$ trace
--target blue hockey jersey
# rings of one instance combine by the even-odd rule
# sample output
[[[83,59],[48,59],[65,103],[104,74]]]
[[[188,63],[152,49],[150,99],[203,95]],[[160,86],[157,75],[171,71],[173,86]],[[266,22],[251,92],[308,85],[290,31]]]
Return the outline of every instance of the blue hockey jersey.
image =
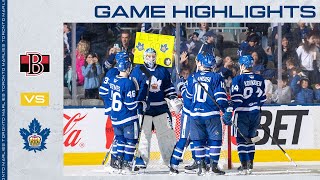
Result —
[[[108,83],[110,78],[113,78],[119,74],[119,72],[117,68],[111,68],[107,73],[105,76],[104,80],[99,89],[99,93],[100,97],[104,100],[105,111],[105,115],[110,115],[111,107],[111,101],[109,100],[108,93]]]
[[[169,111],[168,106],[165,99],[163,98],[167,98],[172,99],[177,98],[177,94],[175,88],[172,83],[170,76],[170,74],[167,69],[161,66],[158,66],[154,69],[148,69],[151,75],[151,82],[149,91],[149,95],[147,103],[151,104],[150,105],[150,108],[146,111],[146,115],[155,116],[162,114]],[[148,79],[144,73],[140,70],[140,66],[145,66],[143,65],[136,65],[132,72],[130,76],[131,76],[133,80],[136,80],[139,85],[140,88],[137,100],[141,101],[145,99],[147,90],[146,80]]]
[[[189,108],[190,112],[190,116],[191,116],[195,119],[203,120],[210,119],[215,116],[220,117],[220,110],[215,104],[205,91],[203,90],[201,86],[196,80],[196,78],[215,100],[219,105],[222,111],[228,106],[227,96],[226,94],[224,81],[221,75],[213,72],[208,72],[204,71],[202,72],[198,72],[194,74],[192,83],[188,83],[186,91],[186,96],[193,101]]]
[[[113,126],[119,126],[126,125],[133,122],[138,121],[137,109],[138,105],[138,101],[136,101],[136,87],[133,81],[128,78],[117,76],[114,77],[109,79],[109,81],[107,85],[108,93],[106,101],[110,100],[111,104],[111,109],[110,114]]]
[[[264,80],[262,76],[258,74],[249,73],[245,73],[235,77],[232,82],[231,93],[231,99],[233,103],[233,108],[238,112],[245,112],[260,111],[260,108],[264,103],[266,101],[265,86]]]
[[[192,96],[188,93],[187,92],[187,88],[189,84],[193,85],[193,78],[194,74],[193,74],[189,76],[185,83],[182,87],[181,89],[181,93],[183,100],[183,107],[182,109],[183,113],[187,114],[189,117],[190,113],[190,106],[192,103]]]

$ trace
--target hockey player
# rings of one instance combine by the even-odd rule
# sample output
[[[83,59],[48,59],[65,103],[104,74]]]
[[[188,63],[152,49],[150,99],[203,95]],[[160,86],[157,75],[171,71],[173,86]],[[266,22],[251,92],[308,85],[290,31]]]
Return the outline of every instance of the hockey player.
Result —
[[[105,76],[104,80],[99,89],[99,95],[104,99],[105,111],[105,115],[108,116],[110,115],[111,107],[111,101],[109,100],[108,93],[108,85],[109,79],[114,77],[118,75],[119,73],[119,69],[118,71],[117,67],[112,67],[110,66],[111,69],[109,69]],[[115,139],[113,142],[113,145],[111,151],[111,155],[110,166],[107,166],[106,164],[105,170],[108,172],[112,173],[118,169],[116,162],[117,156],[117,144]],[[118,52],[115,56],[115,58],[116,62],[121,59],[125,59],[128,58],[128,54],[125,52]]]
[[[192,101],[186,97],[186,87],[188,83],[192,83],[193,81],[192,77],[190,75],[189,78],[183,83],[185,84],[178,84],[177,87],[179,91],[180,91],[184,101],[182,110],[180,126],[180,137],[179,141],[175,144],[174,150],[171,156],[170,163],[170,174],[177,174],[179,173],[178,168],[179,163],[182,161],[183,157],[183,153],[189,144],[190,143],[190,144],[192,154],[192,158],[195,159],[193,148],[193,143],[191,143],[190,142],[190,135],[189,137],[190,129],[190,125],[189,106],[191,105]],[[192,170],[192,168],[187,166],[185,170]]]
[[[195,157],[198,167],[197,175],[202,175],[209,169],[203,169],[205,165],[206,146],[209,149],[211,172],[218,175],[222,175],[226,173],[217,168],[222,144],[222,125],[220,119],[220,110],[224,112],[223,121],[227,124],[229,124],[231,119],[231,112],[226,112],[226,108],[228,107],[227,94],[226,96],[224,81],[220,74],[215,73],[211,71],[215,63],[215,57],[211,54],[202,52],[197,55],[197,64],[199,71],[194,74],[192,84],[188,84],[186,92],[188,97],[193,101],[190,107],[190,116],[193,118],[190,122],[190,136],[191,140],[194,144],[195,153]],[[216,103],[218,103],[219,107],[214,103],[212,99],[207,96],[214,97]]]
[[[261,115],[261,107],[264,103],[266,101],[265,86],[263,77],[261,75],[252,73],[253,59],[251,55],[246,55],[239,58],[240,71],[240,75],[236,76],[232,81],[231,94],[231,99],[233,103],[233,107],[235,110],[235,123],[238,127],[240,132],[245,136],[243,138],[239,132],[237,134],[237,146],[239,158],[241,162],[241,166],[239,169],[241,174],[250,174],[253,168],[253,162],[255,150],[255,144],[247,140],[256,136],[258,127],[260,123]]]
[[[153,48],[148,48],[144,53],[144,65],[137,65],[133,70],[131,76],[134,79],[138,82],[140,89],[138,97],[138,101],[144,100],[147,90],[145,87],[146,75],[142,72],[140,68],[146,68],[146,70],[150,72],[151,76],[150,86],[148,99],[147,103],[149,103],[150,107],[145,113],[145,115],[141,135],[139,145],[139,151],[140,157],[136,158],[136,163],[137,167],[145,168],[149,161],[150,157],[150,146],[152,134],[152,127],[155,126],[160,152],[165,165],[169,165],[170,157],[176,142],[175,134],[172,125],[172,121],[170,112],[166,100],[163,98],[169,98],[172,106],[176,111],[180,111],[182,107],[182,102],[178,98],[174,87],[172,83],[170,78],[170,74],[167,69],[161,66],[156,66],[156,52]]]
[[[123,173],[131,173],[131,167],[133,156],[135,149],[135,145],[137,141],[139,129],[138,120],[137,109],[138,105],[138,101],[136,101],[136,86],[132,80],[128,78],[132,68],[132,65],[127,54],[125,53],[119,53],[116,55],[117,63],[117,68],[119,72],[119,75],[108,77],[107,81],[104,82],[100,89],[105,91],[104,99],[106,108],[105,113],[111,117],[112,125],[114,129],[115,136],[115,140],[116,144],[112,150],[113,152],[116,147],[116,154],[112,152],[111,161],[111,165],[113,168],[117,168],[121,171],[124,167]],[[115,155],[117,159],[114,159]]]

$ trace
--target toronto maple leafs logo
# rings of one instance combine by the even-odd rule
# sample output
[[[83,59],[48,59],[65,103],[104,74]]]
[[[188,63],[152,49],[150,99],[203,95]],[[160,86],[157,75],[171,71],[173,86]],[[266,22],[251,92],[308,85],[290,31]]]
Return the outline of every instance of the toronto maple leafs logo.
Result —
[[[24,145],[23,149],[25,149],[29,151],[33,151],[36,153],[37,151],[41,151],[45,149],[46,149],[46,144],[45,142],[50,133],[50,129],[48,128],[41,130],[41,126],[38,120],[34,118],[30,124],[29,127],[29,132],[27,129],[23,128],[21,128],[19,132],[22,137],[24,141]]]
[[[137,43],[139,44],[135,47],[140,51],[144,50],[144,44],[140,42]]]
[[[156,80],[158,79],[154,76],[152,76],[151,81],[150,92],[154,92],[155,93],[160,91],[161,83],[162,85],[162,80]]]
[[[164,53],[169,49],[167,46],[167,44],[161,44],[160,50]]]

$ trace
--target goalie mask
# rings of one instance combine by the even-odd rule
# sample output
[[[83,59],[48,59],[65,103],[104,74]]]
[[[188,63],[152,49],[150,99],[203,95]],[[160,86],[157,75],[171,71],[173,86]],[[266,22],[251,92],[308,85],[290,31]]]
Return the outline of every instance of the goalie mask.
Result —
[[[147,68],[149,68],[154,69],[156,65],[156,51],[152,48],[148,48],[144,53],[143,59],[144,57],[144,63]]]

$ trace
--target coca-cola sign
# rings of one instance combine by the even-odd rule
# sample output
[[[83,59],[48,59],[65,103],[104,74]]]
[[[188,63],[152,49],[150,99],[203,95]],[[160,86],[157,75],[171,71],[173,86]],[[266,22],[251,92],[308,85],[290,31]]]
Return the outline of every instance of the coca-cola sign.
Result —
[[[64,146],[67,147],[73,147],[77,145],[80,142],[81,138],[81,129],[77,129],[76,124],[77,126],[77,123],[84,119],[87,115],[86,113],[83,117],[80,113],[76,113],[75,115],[71,116],[64,114],[64,119],[68,121],[65,125],[63,129],[63,135],[67,137],[65,138],[64,142]]]

